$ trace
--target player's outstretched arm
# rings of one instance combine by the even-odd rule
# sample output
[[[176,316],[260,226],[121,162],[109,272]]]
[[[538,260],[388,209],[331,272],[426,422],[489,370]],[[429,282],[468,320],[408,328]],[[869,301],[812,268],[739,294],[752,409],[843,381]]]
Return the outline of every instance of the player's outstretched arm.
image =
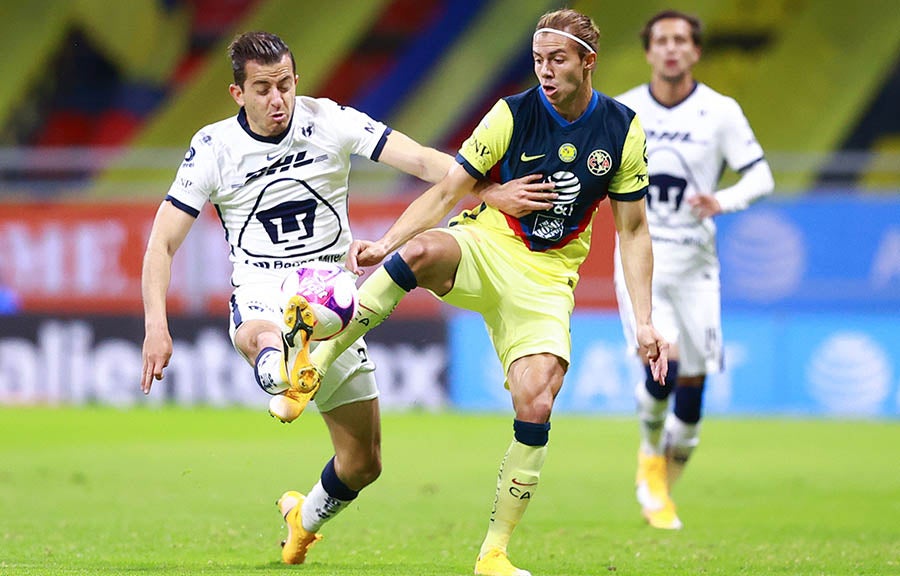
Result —
[[[163,370],[167,366],[173,350],[172,340],[168,328],[166,308],[166,295],[170,282],[172,258],[195,220],[192,216],[173,206],[170,202],[164,201],[158,210],[153,225],[144,257],[142,272],[142,294],[145,317],[145,337],[142,350],[143,364],[141,382],[141,390],[148,395],[154,379],[161,380],[163,376]]]
[[[420,144],[402,133],[394,130],[388,136],[378,161],[433,184],[439,182],[448,172],[455,162],[450,155]]]
[[[619,237],[619,244],[623,273],[634,313],[639,350],[649,361],[654,379],[664,385],[668,366],[668,344],[656,330],[651,321],[651,288],[653,265],[653,256],[644,200],[629,202],[610,199],[615,224]]]
[[[381,239],[374,242],[356,241],[348,252],[347,269],[360,275],[361,268],[378,264],[388,255],[419,233],[437,226],[466,194],[473,194],[478,181],[467,173],[463,167],[455,163],[447,175],[439,182],[426,190],[409,205]]]

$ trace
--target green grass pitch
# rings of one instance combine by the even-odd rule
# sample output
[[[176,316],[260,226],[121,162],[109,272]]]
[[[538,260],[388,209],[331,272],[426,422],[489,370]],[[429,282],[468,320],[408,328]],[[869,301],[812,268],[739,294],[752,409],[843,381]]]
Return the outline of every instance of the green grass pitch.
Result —
[[[262,412],[244,410],[3,408],[0,419],[0,575],[177,574],[242,575],[283,574],[362,576],[470,575],[492,503],[497,467],[511,437],[511,415],[389,414],[384,417],[384,475],[347,510],[324,528],[324,537],[302,567],[281,565],[278,543],[286,531],[273,502],[286,489],[308,490],[331,454],[325,425],[313,411],[291,425],[279,425]],[[512,560],[535,575],[771,574],[800,575],[900,574],[900,427],[897,422],[710,418],[704,423],[703,442],[674,495],[686,529],[676,533],[656,531],[644,525],[632,493],[637,429],[630,418],[555,416],[541,485],[509,548]]]

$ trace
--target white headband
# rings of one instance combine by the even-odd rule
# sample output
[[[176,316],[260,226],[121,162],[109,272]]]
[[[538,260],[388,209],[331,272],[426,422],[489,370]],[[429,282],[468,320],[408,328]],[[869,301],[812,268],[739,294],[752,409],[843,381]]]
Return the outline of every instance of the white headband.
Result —
[[[567,32],[551,28],[541,28],[535,31],[534,36],[536,36],[541,33],[546,32],[558,34],[566,37],[573,40],[581,45],[591,53],[597,53],[588,43],[574,35]]]

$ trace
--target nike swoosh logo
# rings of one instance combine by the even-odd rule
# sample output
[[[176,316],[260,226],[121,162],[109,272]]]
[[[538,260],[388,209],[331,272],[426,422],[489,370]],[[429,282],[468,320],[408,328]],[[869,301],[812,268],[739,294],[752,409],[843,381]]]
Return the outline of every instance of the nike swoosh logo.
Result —
[[[267,154],[266,159],[267,157],[267,161],[270,161],[275,159],[282,155],[282,153],[281,152],[277,152],[274,154]]]
[[[545,156],[547,154],[542,154],[538,155],[530,156],[527,155],[523,152],[520,157],[521,162],[527,162],[531,161],[536,160]]]
[[[524,483],[519,481],[515,478],[511,480],[513,484],[515,484],[519,486],[534,486],[538,484],[538,482],[528,483]]]

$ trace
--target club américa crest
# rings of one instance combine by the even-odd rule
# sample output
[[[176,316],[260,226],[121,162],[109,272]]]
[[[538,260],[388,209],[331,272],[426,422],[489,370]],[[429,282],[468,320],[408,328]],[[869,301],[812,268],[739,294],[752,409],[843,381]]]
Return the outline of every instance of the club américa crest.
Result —
[[[589,171],[596,176],[601,176],[607,173],[612,167],[612,160],[610,154],[604,150],[598,149],[591,152],[587,159],[587,166]]]

